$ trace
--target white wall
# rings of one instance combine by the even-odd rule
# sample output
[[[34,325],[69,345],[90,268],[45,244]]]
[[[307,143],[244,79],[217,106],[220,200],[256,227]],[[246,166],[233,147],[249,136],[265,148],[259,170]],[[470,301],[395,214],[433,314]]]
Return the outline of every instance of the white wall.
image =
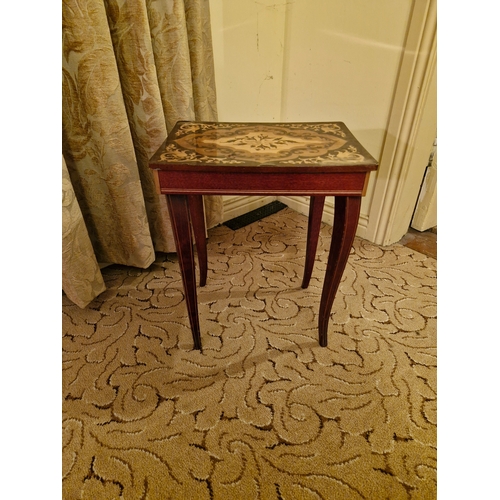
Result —
[[[360,141],[376,159],[381,157],[412,7],[415,2],[407,0],[210,0],[219,117],[219,121],[344,121]],[[366,229],[377,175],[372,174],[367,194],[363,200],[358,234],[363,236]],[[247,210],[240,197],[227,197],[226,206],[238,206],[238,210],[226,211],[226,220]],[[307,214],[308,199],[304,197],[290,197],[282,201]],[[327,201],[324,220],[332,222],[332,199]],[[267,201],[252,199],[251,209]]]
[[[285,29],[286,0],[210,0],[210,5],[217,91],[219,120],[224,121],[279,121],[281,117],[282,71],[285,49],[284,45]]]

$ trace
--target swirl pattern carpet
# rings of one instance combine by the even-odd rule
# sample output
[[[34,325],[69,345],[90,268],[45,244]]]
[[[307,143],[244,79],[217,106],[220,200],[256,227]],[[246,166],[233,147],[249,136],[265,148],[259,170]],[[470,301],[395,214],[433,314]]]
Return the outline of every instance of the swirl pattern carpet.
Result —
[[[313,276],[308,290],[300,287],[305,256],[306,217],[288,208],[236,231],[221,225],[208,231],[209,268],[207,286],[198,290],[203,352],[194,351],[178,264],[174,254],[161,254],[147,270],[114,265],[102,270],[107,289],[84,310],[63,298],[63,499],[435,499],[437,488],[436,389],[436,260],[397,244],[384,248],[356,238],[331,314],[328,348],[318,347],[317,316],[332,227],[322,226]]]

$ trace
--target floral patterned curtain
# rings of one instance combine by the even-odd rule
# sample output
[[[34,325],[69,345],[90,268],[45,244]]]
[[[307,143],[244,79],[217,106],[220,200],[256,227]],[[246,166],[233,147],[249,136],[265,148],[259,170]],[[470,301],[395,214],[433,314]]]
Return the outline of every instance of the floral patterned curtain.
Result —
[[[174,252],[175,248],[165,198],[157,194],[148,161],[164,140],[168,132],[178,120],[217,121],[215,85],[208,0],[63,0],[63,289],[70,299],[83,307],[104,290],[104,284],[97,263],[114,263],[146,268],[154,261],[155,251]],[[222,197],[205,197],[207,228],[222,222]]]

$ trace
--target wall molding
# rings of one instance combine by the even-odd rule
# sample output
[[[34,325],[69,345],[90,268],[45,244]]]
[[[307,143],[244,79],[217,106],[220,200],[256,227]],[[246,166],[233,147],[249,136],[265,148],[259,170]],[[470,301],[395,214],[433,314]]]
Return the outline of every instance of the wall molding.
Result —
[[[426,167],[426,162],[420,167],[415,164],[414,152],[418,141],[427,140],[427,133],[419,135],[422,130],[421,123],[436,62],[436,37],[437,15],[436,0],[414,1],[407,38],[401,64],[392,107],[370,210],[370,216],[365,234],[367,239],[377,244],[386,245],[396,242],[404,235],[408,228]],[[429,154],[432,146],[432,139],[429,143]],[[420,179],[415,181],[420,174]]]

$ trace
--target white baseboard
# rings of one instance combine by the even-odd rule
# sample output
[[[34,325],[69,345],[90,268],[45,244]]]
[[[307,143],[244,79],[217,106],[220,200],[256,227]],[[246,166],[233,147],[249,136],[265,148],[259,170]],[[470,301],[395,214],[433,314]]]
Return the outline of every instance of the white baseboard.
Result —
[[[279,196],[278,200],[285,204],[292,209],[302,214],[307,215],[309,214],[309,196]],[[333,225],[333,197],[327,197],[325,201],[323,212],[322,221],[330,225]]]
[[[222,223],[261,207],[276,200],[277,196],[223,196],[224,211]]]
[[[279,196],[278,200],[285,204],[292,209],[300,213],[308,216],[309,212],[309,196]],[[334,196],[326,196],[322,219],[323,222],[332,226],[333,226],[334,208]],[[368,223],[368,215],[364,214],[360,214],[360,216],[356,235],[364,239]]]
[[[309,213],[309,196],[223,196],[224,209],[223,222],[227,221],[256,209],[261,207],[277,199],[292,209],[307,216]],[[325,224],[333,225],[334,211],[334,196],[327,196],[325,202],[322,219]],[[366,233],[368,222],[368,215],[361,213],[356,234],[359,237],[364,238]]]

